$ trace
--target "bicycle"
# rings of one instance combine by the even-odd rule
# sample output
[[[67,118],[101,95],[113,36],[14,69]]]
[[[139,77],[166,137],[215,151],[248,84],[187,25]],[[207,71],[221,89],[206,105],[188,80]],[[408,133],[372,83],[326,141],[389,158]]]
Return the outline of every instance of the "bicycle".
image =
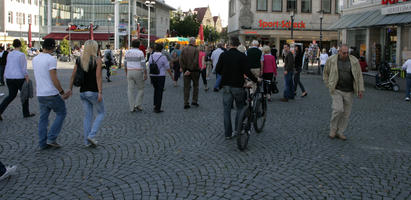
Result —
[[[263,81],[258,83],[257,82],[257,87],[256,91],[252,94],[250,93],[251,88],[246,89],[247,100],[247,104],[240,113],[239,118],[239,123],[237,129],[237,145],[240,151],[244,151],[247,147],[249,138],[251,131],[252,125],[257,133],[261,133],[265,125],[267,110],[267,100],[262,90],[263,84],[267,84]]]

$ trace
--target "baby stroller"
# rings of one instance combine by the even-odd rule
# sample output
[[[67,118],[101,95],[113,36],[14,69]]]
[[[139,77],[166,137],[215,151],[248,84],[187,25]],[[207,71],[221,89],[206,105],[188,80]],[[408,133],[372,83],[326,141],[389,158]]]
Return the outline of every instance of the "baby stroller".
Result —
[[[377,89],[381,89],[392,90],[396,92],[398,92],[400,88],[395,79],[399,74],[400,72],[393,73],[391,70],[391,68],[388,63],[384,62],[380,65],[379,70],[379,72],[376,77],[376,83],[375,88]]]

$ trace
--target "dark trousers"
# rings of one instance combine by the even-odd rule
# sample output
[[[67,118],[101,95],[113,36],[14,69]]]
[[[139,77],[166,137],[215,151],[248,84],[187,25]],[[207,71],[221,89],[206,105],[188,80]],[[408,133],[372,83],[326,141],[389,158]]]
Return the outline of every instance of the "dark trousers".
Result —
[[[111,73],[110,71],[112,64],[111,62],[105,62],[106,68],[106,75],[107,79],[110,79]]]
[[[293,76],[293,72],[288,72],[286,76],[285,74],[284,80],[285,78],[285,83],[284,98],[289,99],[293,99],[294,97],[294,93]]]
[[[304,87],[300,80],[300,74],[301,74],[300,72],[296,72],[294,75],[294,92],[295,94],[299,85],[300,87],[300,88],[303,93],[306,92]]]
[[[191,82],[193,82],[193,90],[192,103],[198,103],[199,85],[199,80],[200,72],[191,72],[190,75],[186,76],[184,76],[184,105],[189,105],[189,101],[191,86]]]
[[[173,72],[174,70],[174,81],[175,81],[177,82],[181,75],[180,69],[180,65],[176,63],[174,63]]]
[[[410,97],[411,87],[411,72],[410,74],[406,74],[406,97]]]
[[[165,82],[165,76],[152,76],[150,77],[151,81],[152,86],[153,84],[154,90],[154,102],[155,110],[159,110],[161,109],[162,99]]]
[[[3,101],[0,105],[0,115],[4,112],[8,105],[16,98],[19,89],[21,91],[23,85],[25,81],[25,79],[6,79],[6,81],[9,93],[8,95]],[[22,105],[23,109],[23,116],[29,116],[29,102],[27,98],[26,102],[25,100]]]
[[[2,176],[6,171],[6,169],[3,163],[0,161],[0,176]]]
[[[200,71],[202,80],[203,80],[203,83],[206,87],[207,85],[207,78],[206,80],[207,76],[206,78],[207,72],[207,68],[205,68]]]
[[[4,85],[5,81],[4,83],[4,74],[5,66],[4,65],[0,65],[0,84]]]
[[[263,73],[263,77],[262,75],[263,80],[269,80],[271,84],[268,84],[264,83],[264,94],[270,94],[271,96],[272,90],[272,82],[274,74],[272,73]]]

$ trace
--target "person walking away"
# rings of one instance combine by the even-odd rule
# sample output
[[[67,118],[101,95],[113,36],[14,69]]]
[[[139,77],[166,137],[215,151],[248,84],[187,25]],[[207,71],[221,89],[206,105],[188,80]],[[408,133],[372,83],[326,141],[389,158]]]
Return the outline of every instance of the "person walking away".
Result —
[[[243,87],[245,82],[244,74],[254,82],[261,81],[252,74],[249,67],[247,63],[247,58],[245,54],[240,52],[237,48],[240,44],[238,37],[231,37],[230,40],[230,49],[226,52],[222,53],[216,67],[216,73],[221,74],[222,77],[221,84],[223,92],[223,104],[224,128],[225,138],[229,139],[233,138],[236,134],[233,130],[232,126],[231,115],[231,111],[233,104],[234,100],[236,104],[236,115],[234,127],[238,127],[239,119],[239,115],[246,103],[246,96],[245,91]]]
[[[303,62],[302,66],[303,64],[303,69],[304,71],[308,71],[309,57],[309,53],[308,48],[305,48],[305,50],[303,58]]]
[[[308,95],[300,79],[300,76],[302,71],[303,55],[302,51],[301,46],[296,45],[295,48],[295,66],[294,85],[294,95],[296,95],[297,89],[299,85],[302,92],[301,98],[302,97],[304,97]]]
[[[284,47],[285,58],[284,69],[284,73],[285,87],[283,97],[281,100],[283,102],[288,102],[289,99],[294,99],[294,94],[293,75],[295,67],[294,57],[290,50],[290,48],[289,44],[285,44]]]
[[[180,54],[181,56],[180,44],[176,44],[171,56],[173,58],[171,59],[174,75],[174,87],[176,87],[178,86],[177,82],[181,75],[181,72],[179,60]]]
[[[403,64],[402,69],[406,71],[406,94],[405,101],[410,101],[410,95],[411,89],[410,91],[411,85],[411,58],[409,59]]]
[[[6,80],[7,85],[9,94],[2,102],[0,105],[0,121],[3,121],[2,115],[8,106],[16,97],[19,90],[21,91],[23,85],[26,80],[27,84],[29,82],[29,78],[27,70],[27,62],[25,54],[21,52],[21,42],[18,38],[13,41],[14,50],[10,52],[7,56],[7,61],[4,76]],[[27,99],[22,103],[23,113],[23,117],[26,118],[35,116],[35,114],[29,112],[29,100]]]
[[[272,83],[274,76],[277,76],[277,69],[276,58],[272,55],[270,53],[271,51],[269,47],[267,46],[266,45],[263,49],[264,53],[264,58],[263,65],[264,65],[262,78],[266,81],[268,81],[272,84],[268,85],[264,84],[265,85],[264,90],[264,95],[267,97],[268,101],[271,101],[271,96],[272,90],[271,85],[275,83]]]
[[[198,101],[199,86],[199,82],[200,70],[198,65],[199,53],[198,49],[194,46],[195,44],[195,38],[191,37],[189,41],[189,45],[182,50],[180,58],[180,63],[182,70],[184,74],[184,109],[188,109],[190,108],[189,101],[190,94],[191,82],[193,82],[193,92],[192,101],[191,105],[198,107],[199,106]]]
[[[271,55],[274,56],[277,63],[276,63],[278,66],[278,59],[277,54],[278,50],[276,49],[276,45],[273,45],[270,51],[271,51]]]
[[[204,90],[207,91],[208,91],[207,80],[207,71],[206,62],[205,60],[206,54],[204,50],[204,46],[200,46],[199,49],[199,65],[201,77],[203,81],[204,86]]]
[[[216,75],[216,80],[213,91],[216,92],[218,92],[220,90],[221,76],[220,74],[216,73],[216,68],[219,58],[221,54],[221,53],[225,52],[223,48],[224,44],[223,43],[219,43],[217,46],[217,50],[216,48],[212,53],[211,58],[213,66],[213,70],[212,70]]]
[[[325,64],[327,60],[329,57],[327,53],[326,54],[326,50],[325,47],[322,51],[321,55],[320,56],[320,62],[321,70],[321,74],[323,73]],[[318,71],[318,74],[320,74],[320,71]]]
[[[332,48],[330,48],[329,53],[331,53],[331,56],[334,55],[338,54],[338,51],[335,46],[332,46]]]
[[[40,114],[38,127],[39,143],[39,149],[46,149],[52,147],[58,148],[62,146],[56,142],[61,131],[66,114],[66,106],[64,100],[70,96],[70,91],[64,92],[57,75],[57,60],[52,55],[56,48],[54,39],[49,38],[44,40],[43,45],[43,52],[33,58],[32,62],[36,84],[36,92],[39,105]],[[56,117],[48,131],[49,117],[51,111],[55,113]]]
[[[73,70],[70,83],[70,95],[73,85],[74,78],[77,70],[82,70],[84,73],[84,81],[80,88],[80,98],[83,105],[84,113],[83,125],[84,129],[84,143],[86,147],[96,147],[97,143],[96,136],[102,122],[103,122],[105,113],[104,104],[102,93],[102,61],[98,57],[97,51],[98,49],[98,45],[96,41],[92,40],[85,41],[84,51],[80,58],[76,62],[76,64]],[[93,121],[93,119],[94,107],[98,113]]]
[[[344,132],[348,124],[348,122],[351,111],[353,100],[353,95],[356,94],[361,100],[364,90],[364,83],[360,65],[356,57],[349,55],[348,45],[343,44],[339,49],[339,53],[328,59],[325,65],[323,76],[324,83],[329,89],[332,100],[332,113],[330,123],[330,131],[329,136],[332,140],[336,137],[342,140],[346,140],[347,139]]]
[[[140,44],[140,40],[134,39],[131,44],[131,49],[126,52],[125,57],[124,68],[126,73],[126,77],[128,82],[128,93],[127,91],[130,112],[141,111],[143,110],[142,106],[143,102],[145,81],[148,77],[146,67],[145,61],[144,54],[139,48]],[[137,88],[137,94],[134,93]]]
[[[4,50],[4,47],[2,46],[0,46],[0,86],[4,86],[5,85],[4,78],[4,74],[5,68],[7,61],[7,56],[9,52]]]
[[[264,66],[263,62],[264,60],[264,56],[262,52],[258,47],[259,47],[259,43],[257,40],[253,40],[252,43],[252,47],[249,48],[245,53],[247,56],[249,67],[251,68],[251,72],[255,75],[254,76],[258,77],[262,76],[263,70],[263,66]],[[256,89],[257,85],[254,83],[252,86],[251,92],[253,93]]]
[[[106,76],[107,82],[111,82],[110,78],[111,74],[111,68],[114,63],[114,58],[112,50],[110,49],[110,45],[108,45],[110,44],[106,45],[106,50],[104,52],[104,60],[106,68]]]
[[[157,74],[150,74],[151,85],[152,84],[154,88],[154,108],[153,112],[156,113],[160,113],[164,111],[161,108],[162,104],[162,100],[165,82],[166,71],[168,72],[172,80],[174,79],[170,68],[168,59],[162,54],[163,46],[160,44],[155,44],[154,51],[150,57],[149,60],[149,64],[156,63],[159,71],[161,73]]]
[[[210,73],[212,69],[212,64],[211,57],[213,49],[214,48],[210,45],[211,46],[206,46],[206,55],[205,59],[206,63],[206,79],[209,80],[210,80],[210,74],[212,73]]]
[[[14,175],[17,169],[17,166],[13,165],[15,166],[8,166],[6,167],[0,160],[0,181],[5,179],[12,175]]]

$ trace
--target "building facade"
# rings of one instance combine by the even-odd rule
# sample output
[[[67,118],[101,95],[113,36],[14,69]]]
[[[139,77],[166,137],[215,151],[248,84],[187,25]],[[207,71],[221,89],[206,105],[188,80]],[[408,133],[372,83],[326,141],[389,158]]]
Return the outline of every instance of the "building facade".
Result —
[[[329,29],[338,30],[342,43],[347,43],[350,47],[354,47],[359,50],[360,55],[365,57],[368,64],[371,69],[376,69],[381,62],[387,62],[395,66],[401,65],[406,59],[411,58],[411,1],[403,0],[344,0],[341,19],[334,24]]]
[[[196,14],[198,22],[202,24],[205,28],[206,26],[213,27],[217,32],[221,32],[222,28],[221,20],[219,16],[213,16],[209,7],[201,7],[199,8],[195,8],[193,12],[190,14]]]
[[[229,0],[229,11],[228,32],[229,36],[239,36],[241,43],[247,43],[254,39],[256,39],[263,43],[276,45],[277,47],[281,46],[290,39],[303,44],[307,46],[311,43],[318,43],[320,40],[320,33],[322,33],[322,44],[324,48],[330,48],[331,45],[336,45],[338,38],[338,32],[327,28],[339,19],[338,6],[339,0],[248,0]],[[293,28],[291,32],[291,16],[293,16]],[[323,16],[319,11],[323,10]]]
[[[2,0],[0,3],[0,44],[11,44],[14,39],[18,39],[22,38],[28,42],[29,26],[31,29],[32,42],[33,46],[38,46],[40,38],[40,18],[39,11],[40,5],[44,2],[41,0]]]

